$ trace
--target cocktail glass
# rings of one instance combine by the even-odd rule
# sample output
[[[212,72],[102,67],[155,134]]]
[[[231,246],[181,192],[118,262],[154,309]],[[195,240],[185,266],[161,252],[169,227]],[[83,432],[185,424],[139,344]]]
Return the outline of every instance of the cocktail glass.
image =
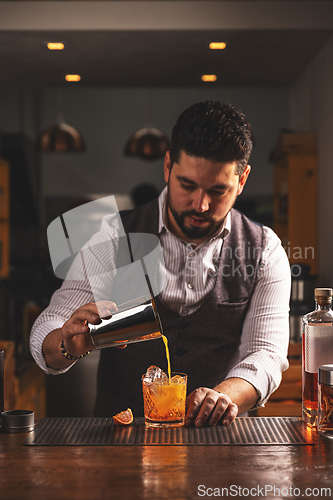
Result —
[[[153,381],[148,380],[145,375],[142,376],[144,408],[145,425],[152,428],[165,427],[178,427],[184,425],[186,403],[187,375],[183,373],[177,373],[171,372],[171,378],[158,378]]]

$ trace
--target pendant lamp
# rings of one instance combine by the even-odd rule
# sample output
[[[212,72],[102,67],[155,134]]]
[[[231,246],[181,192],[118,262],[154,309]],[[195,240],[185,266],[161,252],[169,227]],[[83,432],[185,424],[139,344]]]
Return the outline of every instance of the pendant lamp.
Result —
[[[169,139],[163,132],[153,127],[146,127],[134,132],[129,139],[125,146],[124,153],[127,156],[139,157],[145,160],[154,160],[158,158],[163,157],[169,148]]]
[[[37,140],[37,150],[44,152],[81,152],[85,151],[85,144],[83,139],[79,132],[73,127],[63,122],[45,128],[40,134]]]
[[[57,101],[58,123],[45,128],[39,135],[36,142],[36,148],[42,152],[58,152],[62,153],[71,152],[84,152],[86,148],[84,140],[80,133],[73,127],[67,124],[62,117],[62,94],[58,89],[57,94]]]
[[[153,126],[147,126],[138,130],[131,135],[125,145],[124,151],[124,155],[127,156],[137,157],[149,161],[164,157],[170,146],[170,142],[166,134]],[[147,113],[148,123],[151,123],[151,92],[148,90],[147,97]]]

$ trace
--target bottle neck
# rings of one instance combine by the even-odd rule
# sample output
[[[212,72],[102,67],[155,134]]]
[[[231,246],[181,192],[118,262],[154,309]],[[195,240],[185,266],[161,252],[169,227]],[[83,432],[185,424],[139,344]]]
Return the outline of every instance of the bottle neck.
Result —
[[[316,302],[316,310],[331,310],[332,308],[332,297],[329,298],[325,297],[317,297],[315,298]]]

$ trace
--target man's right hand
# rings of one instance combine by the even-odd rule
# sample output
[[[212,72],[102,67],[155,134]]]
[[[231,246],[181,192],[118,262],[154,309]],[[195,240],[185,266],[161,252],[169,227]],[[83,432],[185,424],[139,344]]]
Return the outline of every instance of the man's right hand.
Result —
[[[89,303],[76,310],[68,320],[64,324],[61,329],[65,348],[70,355],[75,356],[79,356],[90,350],[94,350],[95,348],[92,343],[89,333],[88,323],[95,325],[101,324],[102,319],[110,319],[113,313],[117,311],[117,307],[113,302],[107,301],[100,301],[96,303]]]
[[[60,348],[61,341],[63,340],[65,348],[70,355],[75,356],[79,356],[85,353],[89,350],[95,349],[91,341],[88,323],[97,325],[101,323],[102,319],[107,319],[111,317],[113,313],[117,311],[117,307],[113,302],[107,301],[100,301],[96,303],[89,303],[74,311],[71,317],[66,321],[62,327],[52,331],[45,337],[42,348],[45,360],[48,367],[59,370],[60,369],[68,368],[74,362],[65,358],[62,354]]]

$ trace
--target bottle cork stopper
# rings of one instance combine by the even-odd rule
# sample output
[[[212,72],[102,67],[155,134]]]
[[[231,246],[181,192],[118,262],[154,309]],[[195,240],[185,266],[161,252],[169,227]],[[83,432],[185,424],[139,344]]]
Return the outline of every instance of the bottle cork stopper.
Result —
[[[320,297],[327,296],[332,297],[333,293],[333,289],[331,288],[315,288],[315,289],[314,293],[315,297]]]

